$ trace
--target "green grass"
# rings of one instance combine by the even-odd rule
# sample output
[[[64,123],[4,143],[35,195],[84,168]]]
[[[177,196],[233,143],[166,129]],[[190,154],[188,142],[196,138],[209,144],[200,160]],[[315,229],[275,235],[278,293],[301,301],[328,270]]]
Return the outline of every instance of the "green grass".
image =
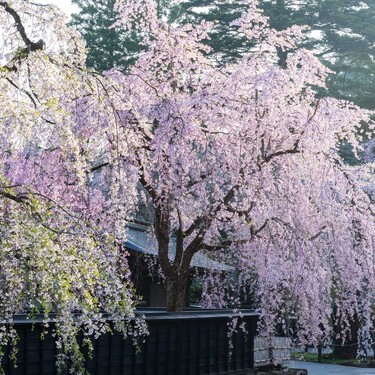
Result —
[[[341,364],[352,365],[362,367],[367,367],[371,364],[374,366],[372,357],[368,357],[367,361],[365,362],[354,359],[355,360],[346,360],[335,358],[333,353],[329,354],[322,354],[322,359],[321,363],[330,364]],[[309,353],[291,352],[291,360],[296,360],[310,362],[318,362],[318,355],[314,353]]]

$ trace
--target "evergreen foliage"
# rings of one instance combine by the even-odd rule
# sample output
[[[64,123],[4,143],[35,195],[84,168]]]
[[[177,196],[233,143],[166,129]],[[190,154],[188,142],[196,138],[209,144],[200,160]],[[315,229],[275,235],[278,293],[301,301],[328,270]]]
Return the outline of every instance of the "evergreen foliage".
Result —
[[[179,21],[183,23],[189,22],[194,24],[204,21],[215,22],[215,25],[209,34],[210,38],[205,43],[209,45],[212,49],[210,53],[214,56],[218,64],[222,64],[228,62],[233,62],[244,54],[249,48],[251,44],[244,35],[237,32],[237,27],[230,24],[239,18],[246,9],[246,5],[236,0],[191,0],[189,1],[182,1],[180,7],[180,17]]]
[[[114,8],[115,0],[72,0],[80,9],[79,14],[72,14],[71,25],[78,29],[85,40],[88,51],[87,62],[87,66],[95,69],[99,71],[105,71],[115,67],[125,71],[129,66],[133,65],[140,50],[141,36],[136,33],[130,33],[123,29],[116,27],[111,27],[114,23],[117,17],[117,13]]]
[[[315,0],[298,4],[294,1],[288,0],[263,0],[262,5],[266,15],[270,17],[270,25],[276,29],[281,30],[294,24],[307,25],[311,28],[308,39],[304,42],[304,47],[315,52],[324,64],[336,73],[328,78],[329,95],[352,101],[364,108],[375,109],[374,91],[375,83],[375,2],[371,0]]]

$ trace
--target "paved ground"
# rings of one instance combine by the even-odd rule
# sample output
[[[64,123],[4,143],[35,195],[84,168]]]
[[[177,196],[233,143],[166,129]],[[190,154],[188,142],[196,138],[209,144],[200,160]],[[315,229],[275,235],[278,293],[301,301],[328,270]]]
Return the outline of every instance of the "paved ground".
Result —
[[[348,366],[335,365],[314,363],[308,362],[295,361],[291,361],[287,363],[288,368],[293,368],[308,369],[308,375],[375,375],[375,368],[367,369]]]

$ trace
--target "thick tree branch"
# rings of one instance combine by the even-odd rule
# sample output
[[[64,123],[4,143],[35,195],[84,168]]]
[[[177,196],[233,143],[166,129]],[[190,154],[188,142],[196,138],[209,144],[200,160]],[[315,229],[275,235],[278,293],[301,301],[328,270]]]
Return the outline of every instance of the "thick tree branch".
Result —
[[[227,193],[222,200],[218,203],[216,207],[211,210],[208,214],[201,218],[197,218],[194,222],[184,234],[187,235],[194,232],[194,230],[198,229],[198,233],[195,237],[186,248],[185,253],[187,259],[191,259],[194,254],[201,250],[202,245],[204,237],[211,225],[216,216],[217,212],[220,210],[223,205],[227,206],[234,196],[236,191],[240,188],[240,183],[236,183]],[[239,175],[243,178],[243,170],[240,170]]]
[[[25,58],[32,52],[40,50],[43,50],[45,46],[45,42],[41,39],[37,42],[32,42],[28,37],[19,15],[9,4],[8,2],[0,2],[0,7],[3,7],[6,12],[13,17],[15,22],[15,26],[22,39],[26,46],[26,48],[19,48],[15,53],[15,55],[11,61],[11,65],[6,65],[1,68],[5,71],[13,72],[17,72],[18,68],[16,63]]]
[[[182,218],[180,210],[177,208],[178,219],[179,223],[179,227],[176,233],[176,253],[175,258],[173,263],[174,267],[178,267],[181,263],[182,258],[183,254],[183,240],[184,238],[183,233],[183,229],[182,231],[183,225]]]
[[[307,122],[309,123],[315,116],[318,110],[321,99],[322,98],[318,98],[318,99],[314,108],[314,110],[311,116],[308,118]],[[302,133],[301,136],[303,133],[302,131]]]
[[[251,238],[249,239],[243,239],[235,240],[227,239],[215,245],[210,245],[203,243],[201,244],[200,249],[200,250],[215,251],[221,250],[230,246],[234,244],[240,245],[241,244],[248,243],[252,238],[256,236],[262,231],[266,228],[269,222],[269,219],[264,220],[266,221],[258,228],[256,230],[251,222],[250,224],[250,228]]]
[[[13,194],[9,192],[5,191],[0,191],[0,196],[14,201],[18,203],[27,203],[30,199],[27,195],[23,194]]]
[[[298,140],[294,143],[293,148],[284,150],[277,151],[264,157],[264,161],[267,163],[271,161],[273,158],[284,155],[291,154],[296,154],[301,152],[298,147],[299,147],[299,140]]]
[[[266,219],[264,223],[257,229],[254,229],[254,225],[251,223],[250,227],[251,237],[255,237],[256,236],[262,231],[266,228],[269,222],[269,219]]]
[[[138,165],[140,170],[139,181],[145,190],[149,193],[152,200],[154,204],[158,201],[158,196],[155,190],[149,183],[146,178],[144,165],[143,165],[142,161],[137,152],[136,151],[136,156]]]
[[[309,238],[310,241],[314,241],[316,239],[321,235],[323,234],[325,229],[326,229],[326,226],[323,226],[317,233]]]
[[[16,28],[27,48],[27,49],[28,50],[24,51],[27,55],[29,52],[40,50],[44,50],[43,49],[45,45],[44,41],[41,39],[37,42],[36,43],[31,41],[28,37],[25,30],[20,17],[18,13],[10,6],[8,2],[0,2],[0,6],[2,6],[6,12],[12,16],[15,22],[15,24]]]
[[[94,172],[103,168],[107,166],[109,166],[109,162],[101,162],[103,163],[98,163],[100,164],[96,165],[90,169],[90,172]]]
[[[178,268],[177,268],[170,263],[169,256],[170,230],[170,213],[168,207],[164,207],[156,206],[155,209],[155,214],[154,227],[155,235],[157,239],[158,243],[158,251],[159,261],[163,271],[165,275],[171,277],[175,276],[175,273]]]
[[[190,226],[184,233],[184,237],[191,235],[194,231],[200,228],[199,232],[197,237],[202,237],[202,240],[204,235],[207,231],[215,217],[217,213],[223,205],[228,207],[229,202],[234,198],[235,193],[239,188],[242,185],[238,182],[231,187],[221,201],[206,215],[198,217]],[[242,168],[239,172],[239,177],[243,179],[244,172]]]
[[[226,206],[227,210],[232,213],[238,214],[240,217],[243,216],[247,216],[252,210],[255,206],[256,204],[253,200],[250,205],[248,209],[244,210],[239,210],[233,207],[228,203]]]
[[[263,158],[263,161],[266,163],[270,162],[273,158],[284,155],[291,154],[296,154],[301,152],[299,149],[300,138],[295,141],[293,147],[289,149],[282,150],[276,151],[268,155],[266,155],[264,140],[262,137],[261,142],[261,154]],[[320,103],[321,99],[319,98],[316,103],[314,109],[313,113],[308,117],[307,122],[308,123],[316,116]],[[304,134],[303,130],[300,135],[300,137]],[[259,168],[261,168],[261,165],[259,165]]]
[[[234,190],[240,186],[236,185],[229,190],[229,191],[221,202],[210,212],[206,215],[201,216],[197,217],[194,221],[186,231],[184,231],[184,237],[186,237],[190,235],[196,230],[199,228],[201,229],[204,227],[208,228],[213,219],[215,215],[222,205],[222,204],[227,205],[229,201],[233,198],[234,194]]]
[[[160,198],[155,189],[151,186],[147,180],[144,166],[138,154],[136,152],[136,156],[140,172],[139,177],[139,181],[143,187],[149,194],[154,204],[155,208],[154,230],[158,243],[158,251],[159,261],[165,276],[172,277],[176,271],[176,267],[170,264],[168,251],[169,249],[170,235],[169,231],[170,227],[170,214],[168,205],[164,207],[160,203]],[[183,240],[182,235],[181,238]]]

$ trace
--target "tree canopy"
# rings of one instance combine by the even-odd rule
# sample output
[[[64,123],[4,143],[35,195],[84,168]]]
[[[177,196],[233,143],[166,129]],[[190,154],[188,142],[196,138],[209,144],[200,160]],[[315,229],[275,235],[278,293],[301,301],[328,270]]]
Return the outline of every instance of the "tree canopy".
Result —
[[[170,24],[160,14],[154,0],[116,1],[115,8],[119,16],[116,26],[128,32],[142,32],[145,50],[127,75],[116,68],[102,74],[84,68],[85,53],[82,41],[65,23],[56,9],[16,0],[11,3],[0,2],[1,35],[5,35],[1,57],[0,94],[4,105],[1,109],[1,190],[2,250],[0,254],[2,285],[0,313],[9,320],[13,313],[35,307],[45,312],[56,310],[68,335],[74,333],[81,321],[72,321],[71,312],[81,311],[84,332],[102,331],[102,310],[111,313],[125,332],[127,326],[120,318],[132,317],[134,305],[126,262],[121,248],[126,222],[132,220],[140,204],[146,204],[153,212],[153,234],[157,240],[159,260],[166,281],[168,310],[181,311],[191,259],[199,251],[238,268],[237,288],[251,289],[265,329],[270,333],[278,327],[288,330],[290,319],[294,319],[298,340],[316,344],[332,337],[332,320],[339,320],[344,331],[355,314],[361,318],[360,341],[368,345],[373,330],[372,301],[374,286],[374,207],[362,188],[369,177],[368,166],[351,167],[344,164],[338,154],[340,142],[347,139],[358,150],[357,130],[365,121],[371,129],[370,113],[347,101],[317,95],[317,88],[324,88],[328,70],[307,49],[297,49],[304,36],[301,28],[293,26],[284,30],[271,29],[256,0],[245,0],[246,10],[232,25],[241,36],[248,39],[254,47],[236,62],[220,65],[208,57],[209,47],[203,43],[214,23],[203,21],[196,26]],[[233,291],[225,292],[221,283],[215,293],[204,295],[207,307],[234,306],[240,301]],[[282,66],[278,65],[278,51],[291,51]],[[173,257],[168,252],[172,238],[176,238],[176,251]],[[208,283],[214,284],[214,275],[208,275]],[[51,261],[53,273],[46,267]]]
[[[134,318],[135,299],[126,260],[122,253],[118,233],[105,226],[114,222],[106,221],[102,211],[106,209],[109,217],[116,207],[103,205],[107,192],[99,190],[95,183],[94,169],[103,151],[100,131],[82,127],[78,120],[81,107],[86,107],[105,97],[105,84],[101,77],[87,73],[83,43],[74,30],[65,26],[66,20],[57,8],[20,1],[11,2],[0,2],[0,34],[1,38],[0,69],[0,99],[2,103],[0,111],[0,249],[0,344],[5,345],[17,340],[11,324],[14,314],[44,315],[46,327],[50,313],[56,314],[56,333],[59,350],[58,365],[64,368],[67,356],[72,359],[74,373],[80,373],[83,360],[76,337],[79,330],[83,332],[84,342],[89,345],[91,335],[98,335],[110,330],[103,313],[113,318],[117,329],[127,335],[128,327],[127,320]]]
[[[149,47],[126,77],[112,71],[112,78],[121,83],[123,94],[134,105],[118,118],[125,130],[121,143],[123,169],[128,170],[131,164],[155,215],[154,227],[159,246],[159,259],[167,282],[169,310],[180,309],[188,266],[194,253],[203,251],[237,266],[244,285],[251,281],[258,305],[270,327],[287,322],[288,317],[296,317],[300,340],[307,337],[315,343],[330,335],[333,303],[337,304],[337,315],[345,321],[357,313],[363,317],[363,334],[371,325],[369,294],[373,277],[373,242],[374,228],[372,204],[361,186],[368,176],[366,166],[355,168],[345,166],[338,154],[339,144],[345,138],[358,148],[358,141],[355,135],[362,122],[369,122],[369,113],[345,101],[320,97],[313,87],[324,88],[328,70],[308,50],[296,48],[303,37],[302,31],[294,26],[283,31],[268,28],[266,19],[253,1],[249,1],[247,12],[235,24],[237,31],[258,45],[236,64],[217,66],[207,55],[207,46],[202,43],[213,25],[204,21],[198,26],[172,26],[156,17],[155,2],[133,1],[133,8],[118,1],[120,21],[129,28],[134,14],[147,20],[145,28],[149,33]],[[174,259],[168,258],[168,245],[172,236],[176,236],[177,250]],[[282,67],[277,65],[277,51],[292,49]]]
[[[115,0],[90,0],[92,1],[73,0],[72,2],[80,7],[80,12],[76,14],[72,14],[72,18],[70,24],[76,28],[81,34],[85,40],[88,51],[87,58],[87,66],[94,68],[98,71],[104,71],[116,67],[120,69],[126,70],[129,65],[133,65],[137,57],[140,50],[140,46],[141,36],[134,33],[128,33],[119,28],[111,27],[116,20],[117,14],[114,8]]]

